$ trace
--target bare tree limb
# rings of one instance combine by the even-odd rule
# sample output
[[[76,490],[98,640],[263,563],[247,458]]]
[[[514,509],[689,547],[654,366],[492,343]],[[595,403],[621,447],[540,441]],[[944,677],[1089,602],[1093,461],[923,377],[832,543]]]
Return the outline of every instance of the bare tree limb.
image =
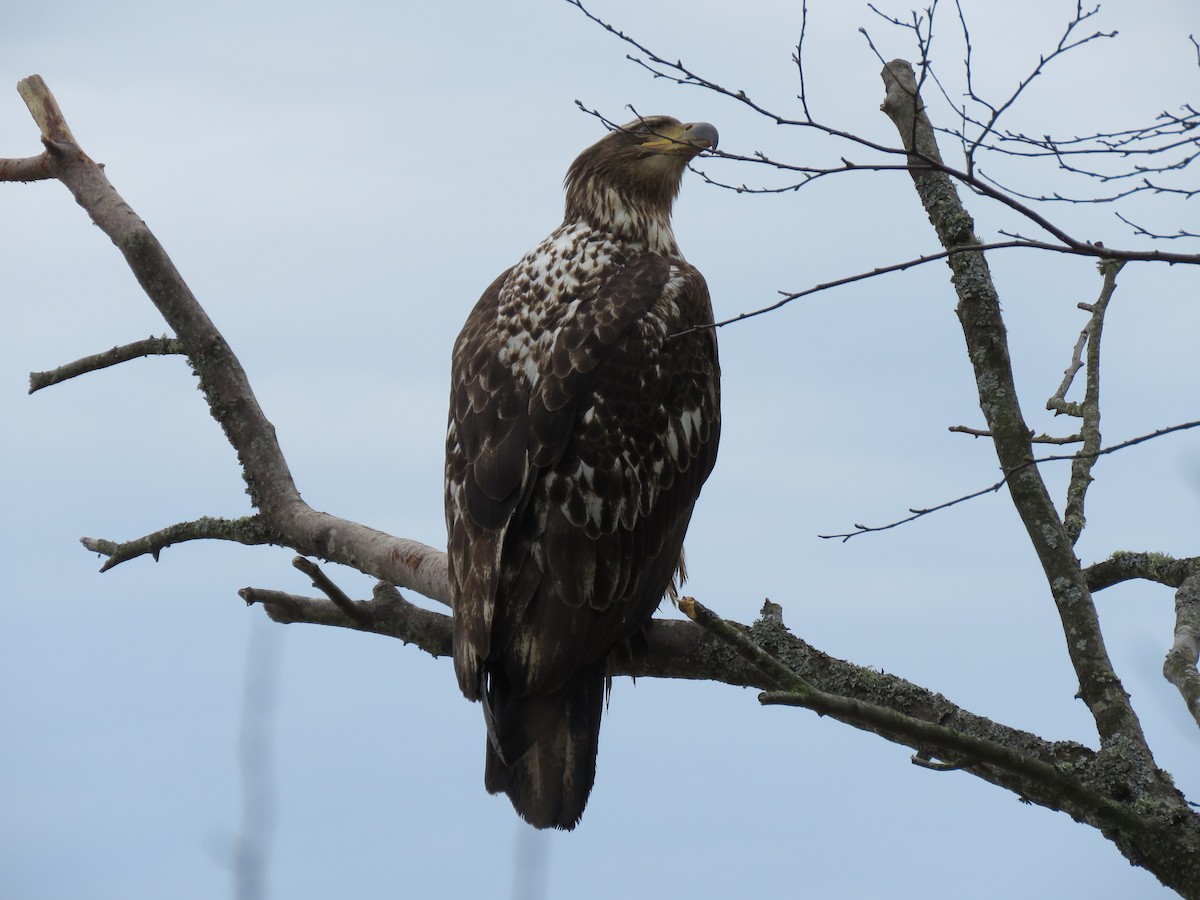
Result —
[[[1136,715],[1107,654],[1096,611],[1070,539],[1033,460],[1029,432],[1019,405],[998,297],[982,252],[959,252],[949,258],[959,302],[957,310],[975,375],[980,401],[1012,499],[1041,562],[1067,638],[1068,652],[1080,681],[1080,694],[1094,717],[1103,747],[1120,742],[1149,766],[1153,759]],[[945,173],[930,170],[926,162],[941,163],[935,136],[918,95],[916,77],[909,62],[897,59],[884,67],[882,75],[888,91],[882,109],[893,121],[911,156],[913,182],[941,242],[946,248],[978,245],[973,220],[961,203],[951,179]]]
[[[1175,602],[1176,622],[1173,645],[1168,653],[1163,667],[1164,677],[1178,689],[1195,721],[1200,725],[1200,673],[1197,669],[1197,662],[1200,657],[1200,567],[1196,567],[1176,591]]]
[[[1098,39],[1110,39],[1116,37],[1117,31],[1103,32],[1099,31],[1075,40],[1071,39],[1076,28],[1099,11],[1099,5],[1085,12],[1081,3],[1077,0],[1075,14],[1065,27],[1056,47],[1050,53],[1040,55],[1037,63],[1029,74],[1020,80],[1007,99],[996,105],[987,102],[976,93],[970,77],[970,59],[968,55],[968,97],[988,109],[989,116],[978,134],[971,141],[966,152],[967,172],[974,174],[975,158],[980,147],[985,145],[988,137],[996,131],[998,121],[1016,102],[1029,85],[1044,73],[1049,63],[1072,50]],[[968,46],[970,46],[968,27],[960,3],[956,0],[961,26]]]
[[[358,624],[363,625],[370,622],[370,617],[335,584],[315,563],[303,557],[297,557],[292,560],[293,567],[306,574],[312,579],[313,586],[319,589],[344,613]]]
[[[1053,436],[1045,434],[1038,435],[1031,433],[1030,438],[1031,443],[1062,445],[1077,443],[1082,440],[1082,436],[1078,434],[1062,436]],[[989,438],[993,435],[989,430],[972,428],[967,426],[956,425],[947,427],[949,432],[966,434],[978,438]]]
[[[103,539],[81,537],[81,543],[89,550],[108,557],[99,571],[105,572],[124,562],[149,554],[157,562],[162,550],[174,544],[197,540],[221,540],[250,545],[257,545],[280,542],[260,516],[251,516],[232,520],[218,517],[205,517],[195,520],[176,524],[136,539],[119,543]]]
[[[1157,553],[1117,551],[1110,558],[1091,565],[1085,571],[1090,589],[1094,592],[1134,579],[1146,580],[1178,589],[1194,570],[1200,570],[1200,557],[1178,559],[1165,554]]]
[[[35,157],[12,159],[0,159],[0,182],[28,182],[55,179],[49,153],[44,153]]]
[[[351,614],[330,600],[306,597],[272,590],[247,587],[238,592],[247,605],[260,604],[271,619],[280,624],[306,623],[349,628],[399,639],[407,644],[412,643],[436,657],[451,655],[450,616],[424,609],[407,601],[394,586],[380,582],[374,589],[372,600],[353,602],[358,614]]]
[[[272,426],[260,407],[238,358],[205,312],[156,238],[110,184],[102,169],[80,149],[46,83],[37,75],[21,80],[19,90],[41,132],[53,172],[120,251],[144,290],[177,336],[197,376],[208,407],[237,453],[252,504],[259,510],[263,527],[275,542],[288,545],[303,554],[343,563],[392,583],[408,587],[448,603],[448,584],[444,554],[415,541],[393,537],[353,522],[311,509],[300,497]],[[139,553],[155,551],[153,534]],[[95,542],[90,548],[127,547],[106,542]]]
[[[1116,286],[1116,276],[1124,265],[1122,261],[1105,260],[1100,265],[1104,285],[1096,302],[1091,306],[1091,316],[1087,329],[1086,384],[1084,398],[1080,403],[1072,405],[1076,415],[1081,419],[1080,433],[1083,445],[1072,461],[1072,467],[1063,519],[1073,544],[1077,542],[1085,526],[1085,501],[1088,488],[1092,480],[1091,471],[1100,454],[1101,444],[1100,422],[1101,418],[1100,397],[1100,350],[1105,315]]]
[[[177,339],[164,335],[160,337],[152,337],[125,345],[114,347],[107,351],[82,358],[49,371],[31,373],[29,394],[75,377],[135,359],[155,355],[181,355],[185,353],[183,343]]]

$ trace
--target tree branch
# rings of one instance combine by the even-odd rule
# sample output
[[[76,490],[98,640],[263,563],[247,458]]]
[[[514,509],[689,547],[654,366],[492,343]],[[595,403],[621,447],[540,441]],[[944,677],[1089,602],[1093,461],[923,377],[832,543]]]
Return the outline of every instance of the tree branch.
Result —
[[[1195,846],[1199,826],[1157,776],[1131,710],[1123,720],[1119,685],[1091,631],[1084,629],[1077,671],[1103,740],[1101,753],[1070,742],[1054,743],[966,712],[938,695],[895,677],[829,657],[787,632],[774,606],[752,627],[725,624],[767,654],[750,663],[722,637],[688,622],[656,620],[646,629],[644,641],[612,657],[611,674],[706,679],[773,690],[765,702],[824,704],[827,713],[917,750],[917,758],[928,761],[935,752],[948,764],[1098,826],[1133,859],[1135,851],[1154,855],[1154,847]],[[271,425],[262,411],[233,352],[205,314],[155,238],[76,143],[45,84],[35,77],[22,82],[22,94],[43,131],[47,164],[116,245],[172,329],[201,380],[206,402],[238,454],[256,515],[237,520],[196,520],[126,543],[91,541],[87,546],[110,556],[105,568],[183,540],[211,537],[248,543],[276,542],[306,554],[344,563],[381,579],[369,601],[354,603],[305,560],[305,569],[330,600],[251,588],[239,592],[248,603],[261,603],[276,622],[311,622],[397,637],[439,657],[451,653],[451,618],[409,603],[393,585],[411,588],[446,603],[449,596],[445,554],[416,542],[400,539],[312,509],[301,500]],[[1095,613],[1086,590],[1091,578],[1067,565],[1053,528],[1042,519],[1042,500],[1028,482],[1041,483],[1032,464],[1028,433],[1023,433],[1014,395],[991,397],[978,373],[990,358],[977,369],[981,400],[996,404],[985,412],[1010,489],[1042,559],[1065,625],[1089,624]],[[951,204],[936,215],[961,218],[955,230],[939,218],[939,237],[954,230],[959,239],[943,243],[959,288],[977,290],[982,256],[965,212]],[[978,296],[963,296],[960,310],[973,360],[996,336],[1006,365],[1003,330],[988,283]],[[905,151],[914,180],[948,174],[944,166],[906,147]],[[767,114],[742,93],[736,94],[690,76],[677,80],[721,91]],[[1155,804],[1155,815],[1135,815],[1133,801]],[[914,121],[911,134],[921,139],[927,122]],[[1084,618],[1063,608],[1071,603],[1082,607]],[[1100,257],[1113,252],[1087,244]],[[1133,733],[1113,732],[1131,724]]]
[[[1108,559],[1093,564],[1084,570],[1091,591],[1096,592],[1130,580],[1138,579],[1150,581],[1178,589],[1192,572],[1200,570],[1200,557],[1179,559],[1159,553],[1117,551]]]
[[[124,562],[149,554],[157,562],[162,550],[174,544],[197,540],[221,540],[250,545],[257,545],[280,542],[260,516],[251,516],[232,520],[218,517],[206,517],[176,524],[139,538],[120,543],[102,539],[84,537],[79,540],[86,549],[108,557],[99,571],[105,572]]]
[[[1091,318],[1085,330],[1087,347],[1085,396],[1080,403],[1070,405],[1073,414],[1081,419],[1080,433],[1083,445],[1073,459],[1063,523],[1074,545],[1086,525],[1085,501],[1088,488],[1092,480],[1091,471],[1100,454],[1101,446],[1100,418],[1101,412],[1099,395],[1100,383],[1100,348],[1105,315],[1116,286],[1116,277],[1125,262],[1108,260],[1101,263],[1099,267],[1103,277],[1103,286],[1097,301],[1091,307]]]
[[[48,153],[43,153],[36,157],[0,159],[0,182],[28,182],[55,179],[50,157]]]
[[[248,605],[261,604],[271,620],[282,624],[305,623],[348,628],[399,639],[406,644],[412,643],[436,657],[448,656],[452,653],[450,616],[423,609],[407,601],[394,586],[381,582],[376,585],[371,600],[353,602],[357,612],[351,613],[331,600],[308,597],[253,587],[242,588],[238,593]]]
[[[680,60],[670,61],[589,11],[580,0],[565,0],[588,18],[642,54],[644,58],[628,55],[629,60],[644,68],[656,78],[665,78],[681,86],[700,87],[741,104],[779,125],[812,129],[864,149],[892,157],[908,155],[907,149],[883,145],[813,119],[808,112],[809,96],[805,95],[802,105],[805,115],[800,120],[779,114],[754,101],[744,90],[732,90],[697,73]],[[970,167],[965,171],[946,165],[939,157],[923,158],[920,163],[950,176],[979,194],[1003,205],[1035,224],[1060,243],[1025,241],[1013,246],[1027,246],[1106,259],[1137,260],[1200,265],[1200,254],[1121,250],[1075,238],[1027,204],[1020,202],[1012,192],[1000,189],[978,175]],[[891,164],[856,164],[814,170],[823,174],[841,171],[894,168]],[[813,172],[814,168],[805,166],[786,166],[758,153],[751,161],[786,169]],[[918,33],[918,43],[923,55],[921,59],[922,76],[931,69],[927,55],[930,38]],[[919,31],[919,13],[911,24],[883,16],[895,24]],[[1098,33],[1061,49],[1057,53],[1105,34]],[[1077,21],[1067,29],[1067,35],[1076,23],[1091,15],[1077,13]],[[1184,120],[1181,127],[1190,127],[1190,120]],[[599,115],[580,104],[589,114]],[[910,158],[909,169],[916,164]]]
[[[1103,747],[1120,741],[1149,766],[1153,760],[1139,722],[1107,654],[1096,611],[1070,539],[1033,460],[1029,433],[1018,402],[1000,303],[982,252],[959,252],[948,258],[959,301],[957,310],[977,384],[980,405],[992,434],[1001,469],[1006,475],[1010,495],[1041,562],[1063,626],[1068,652],[1080,681],[1080,694],[1094,717]],[[883,110],[892,120],[911,157],[913,182],[939,239],[947,249],[978,245],[972,218],[963,206],[949,175],[928,168],[941,162],[934,134],[917,91],[917,81],[910,64],[900,59],[885,65],[882,74],[887,90]]]
[[[1173,645],[1167,655],[1163,669],[1164,677],[1178,689],[1195,721],[1200,725],[1200,673],[1197,669],[1197,662],[1200,657],[1200,567],[1196,567],[1180,586],[1175,595],[1176,622]]]
[[[19,90],[42,133],[56,177],[70,190],[79,204],[121,252],[139,283],[176,335],[200,378],[200,387],[212,413],[237,452],[253,505],[274,518],[283,516],[300,500],[272,427],[259,406],[239,360],[204,311],[157,239],[111,185],[101,168],[79,148],[45,82],[37,75],[21,80]]]
[[[358,625],[364,625],[370,621],[370,617],[335,584],[315,563],[303,557],[295,557],[292,562],[293,567],[306,574],[312,579],[313,586],[318,588],[328,597],[330,601]]]
[[[138,358],[154,355],[181,355],[185,352],[183,343],[177,339],[164,335],[160,337],[152,337],[125,345],[114,347],[107,351],[82,358],[49,371],[30,373],[29,394],[69,379]]]
[[[690,597],[680,601],[680,609],[698,624],[730,645],[736,653],[780,688],[764,692],[759,698],[764,705],[800,706],[916,749],[919,760],[927,761],[934,755],[945,761],[937,768],[963,770],[1017,793],[1022,798],[1068,812],[1075,818],[1107,831],[1117,826],[1147,841],[1159,840],[1162,829],[1148,828],[1131,808],[1113,798],[1105,785],[1104,756],[1072,743],[1050,744],[1038,738],[998,726],[986,720],[968,721],[968,713],[948,714],[944,708],[936,719],[923,707],[895,702],[875,703],[837,687],[833,693],[821,689],[810,676],[811,670],[794,667],[756,641],[753,629],[727,622]],[[766,630],[783,633],[788,641],[800,642],[783,628],[781,619],[768,623],[769,602],[755,630],[768,621]],[[933,699],[936,705],[948,705],[940,695]]]
[[[239,360],[199,303],[157,239],[111,185],[102,169],[79,148],[55,99],[39,75],[23,79],[17,86],[42,134],[52,171],[123,255],[139,283],[174,332],[198,377],[207,405],[237,454],[252,504],[259,510],[261,526],[274,542],[291,547],[303,554],[341,563],[448,603],[449,591],[444,554],[415,541],[397,538],[353,522],[313,510],[301,499],[272,426],[261,409]],[[133,553],[136,545],[94,541],[90,549],[121,548],[136,555],[161,549],[160,536],[172,528],[140,540],[146,548]],[[122,555],[105,568],[131,557]]]
[[[1200,426],[1200,419],[1161,429],[1094,451],[1081,450],[1074,454],[1060,454],[1038,457],[1020,465],[994,484],[948,501],[924,508],[909,508],[910,515],[882,526],[869,526],[855,523],[855,532],[817,535],[823,539],[848,539],[863,534],[884,531],[903,525],[930,514],[997,491],[1026,467],[1049,462],[1070,460],[1077,461],[1082,456],[1093,459],[1172,433]],[[1079,435],[1057,438],[1044,435],[1035,436],[1031,433],[1026,437],[1030,443],[1061,444],[1076,443],[1083,438]],[[950,426],[949,431],[980,437],[995,438],[991,429],[974,429],[961,426]]]

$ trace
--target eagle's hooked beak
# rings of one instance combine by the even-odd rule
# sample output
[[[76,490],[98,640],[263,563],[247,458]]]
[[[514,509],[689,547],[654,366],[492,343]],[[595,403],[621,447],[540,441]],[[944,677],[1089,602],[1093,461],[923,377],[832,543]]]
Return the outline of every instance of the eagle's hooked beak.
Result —
[[[716,149],[718,142],[718,132],[714,126],[706,122],[696,122],[663,128],[641,144],[642,152],[686,155],[690,157],[708,149]]]

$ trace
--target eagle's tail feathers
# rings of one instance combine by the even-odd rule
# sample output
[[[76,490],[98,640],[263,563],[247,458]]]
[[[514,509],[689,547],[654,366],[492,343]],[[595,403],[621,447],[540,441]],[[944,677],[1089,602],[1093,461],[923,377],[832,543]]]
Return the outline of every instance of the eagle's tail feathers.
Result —
[[[492,682],[484,712],[495,717],[489,725],[489,739],[486,752],[485,785],[489,793],[507,793],[516,811],[534,827],[572,830],[580,820],[594,782],[605,680],[603,665],[581,671],[566,688],[550,696],[507,697],[505,688]]]

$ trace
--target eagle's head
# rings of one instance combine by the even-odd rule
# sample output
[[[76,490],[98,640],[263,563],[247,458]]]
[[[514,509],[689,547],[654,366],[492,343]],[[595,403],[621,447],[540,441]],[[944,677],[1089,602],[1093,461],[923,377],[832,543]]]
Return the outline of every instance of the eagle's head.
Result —
[[[688,162],[702,151],[717,147],[718,133],[715,127],[705,122],[683,123],[669,116],[651,116],[637,119],[613,131],[581,153],[572,164],[566,176],[566,223],[583,222],[600,229],[612,231],[627,239],[643,243],[651,250],[677,253],[670,227],[671,208]]]

